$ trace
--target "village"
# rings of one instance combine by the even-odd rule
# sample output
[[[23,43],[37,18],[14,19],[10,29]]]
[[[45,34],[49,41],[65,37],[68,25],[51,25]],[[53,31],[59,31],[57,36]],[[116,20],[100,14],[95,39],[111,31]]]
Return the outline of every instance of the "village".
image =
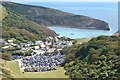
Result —
[[[7,51],[5,50],[12,52],[12,60],[17,60],[19,62],[19,66],[22,71],[25,72],[40,72],[47,71],[56,70],[55,66],[58,66],[63,63],[65,58],[65,54],[60,53],[60,51],[64,48],[69,47],[73,45],[73,41],[71,40],[65,40],[61,39],[62,37],[63,36],[58,36],[56,37],[48,37],[47,36],[46,41],[39,40],[34,42],[30,41],[30,42],[15,44],[13,40],[9,40],[5,41],[1,40],[0,43],[3,44],[2,49],[3,51]]]

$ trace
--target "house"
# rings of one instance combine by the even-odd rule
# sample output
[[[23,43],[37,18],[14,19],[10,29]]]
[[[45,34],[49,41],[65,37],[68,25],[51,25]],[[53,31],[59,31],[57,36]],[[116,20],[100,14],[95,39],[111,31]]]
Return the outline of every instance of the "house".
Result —
[[[46,46],[47,51],[49,49],[51,48],[48,46]]]
[[[35,51],[36,50],[40,49],[40,46],[34,46]]]
[[[30,41],[31,42],[27,42],[28,45],[31,46],[29,45],[34,45],[34,43]]]
[[[59,38],[64,37],[62,35],[58,35],[60,36],[56,36]]]
[[[48,38],[52,40],[53,38],[54,37],[50,37]]]
[[[63,40],[62,43],[64,44],[68,42]]]
[[[20,43],[20,46],[23,47],[27,47],[28,46],[27,43]]]
[[[35,45],[39,45],[44,44],[42,41],[35,41]]]
[[[9,46],[6,46],[2,47],[2,49],[6,49],[11,47]]]
[[[55,51],[57,49],[54,48],[49,49],[47,52],[50,53]]]
[[[42,47],[40,48],[44,48],[47,47],[43,44],[39,45]]]
[[[5,46],[1,48],[3,49],[12,48],[14,46],[10,45],[9,46]]]
[[[8,43],[11,43],[9,44],[13,43],[13,40],[8,40]]]
[[[50,42],[46,41],[45,44],[48,45],[52,45],[52,42]]]
[[[68,41],[67,44],[69,46],[73,45],[74,44],[70,41]]]
[[[40,49],[38,50],[33,50],[33,53],[42,54],[46,53],[45,52],[45,51]]]
[[[12,46],[19,46],[17,44],[11,43]]]
[[[55,37],[55,41],[58,41],[58,39],[59,38]]]
[[[0,39],[0,44],[2,44],[7,45],[8,43],[8,42],[1,40]]]

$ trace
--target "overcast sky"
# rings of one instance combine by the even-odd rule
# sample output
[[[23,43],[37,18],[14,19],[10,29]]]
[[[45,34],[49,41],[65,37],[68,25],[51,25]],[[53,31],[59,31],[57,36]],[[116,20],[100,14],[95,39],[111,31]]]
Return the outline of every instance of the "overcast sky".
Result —
[[[119,2],[119,0],[13,0],[11,1],[18,2]]]

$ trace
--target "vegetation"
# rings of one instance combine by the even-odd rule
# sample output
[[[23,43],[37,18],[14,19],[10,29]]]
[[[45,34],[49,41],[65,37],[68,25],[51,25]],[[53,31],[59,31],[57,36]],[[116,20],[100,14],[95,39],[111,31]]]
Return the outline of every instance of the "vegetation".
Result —
[[[1,5],[0,6],[0,20],[1,22],[3,18],[4,19],[7,15],[7,11],[6,8]],[[1,14],[2,14],[2,15],[1,16]]]
[[[3,63],[5,68],[10,70],[11,72],[10,73],[13,77],[14,78],[34,78],[32,79],[37,78],[66,78],[68,77],[64,75],[64,71],[65,72],[63,67],[55,67],[58,69],[54,71],[40,72],[32,72],[22,73],[22,71],[20,69],[17,61],[6,61],[6,63]]]
[[[76,39],[78,45],[79,44],[85,43],[92,39],[92,37],[91,37],[89,38],[84,38]]]
[[[12,74],[11,76],[11,71],[7,68],[5,66],[6,61],[1,59],[0,58],[1,63],[0,64],[0,76],[1,74],[0,78],[9,78],[9,80],[15,80],[11,78],[13,78]]]
[[[2,53],[2,59],[10,61],[12,57],[12,55],[8,53]]]
[[[65,75],[69,75],[69,77],[73,79],[78,78],[101,78],[99,79],[104,78],[115,78],[119,79],[120,77],[120,48],[118,44],[118,43],[120,40],[119,41],[118,37],[114,36],[99,36],[99,37],[91,39],[88,43],[84,43],[80,45],[80,44],[72,46],[72,47],[65,49],[64,50],[64,51],[67,55],[64,66],[66,71]]]
[[[103,21],[99,20],[84,16],[80,15],[77,15],[65,12],[58,10],[53,9],[40,6],[36,6],[28,5],[21,4],[9,2],[10,3],[6,2],[8,3],[3,3],[3,4],[7,10],[13,12],[17,14],[24,15],[26,18],[31,20],[39,24],[46,26],[64,26],[68,27],[83,28],[94,29],[109,30],[108,23],[107,23]]]
[[[14,38],[19,41],[23,42],[32,41],[38,40],[44,38],[48,36],[55,36],[56,34],[55,32],[45,27],[38,24],[33,21],[27,19],[24,15],[18,14],[14,12],[9,10],[5,7],[3,6],[4,8],[2,9],[6,9],[7,9],[5,13],[5,10],[4,10],[4,14],[7,14],[2,21],[2,29],[1,28],[0,31],[1,29],[3,33],[3,36],[2,37],[6,39],[9,39]]]

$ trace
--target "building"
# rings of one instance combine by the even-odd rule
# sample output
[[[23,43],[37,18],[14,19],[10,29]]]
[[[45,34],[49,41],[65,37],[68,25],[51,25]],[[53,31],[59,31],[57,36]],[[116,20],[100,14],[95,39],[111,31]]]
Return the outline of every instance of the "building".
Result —
[[[42,41],[35,41],[35,45],[39,45],[44,44]]]
[[[40,46],[34,46],[35,51],[36,50],[40,49]]]
[[[13,40],[8,40],[8,43],[11,43],[9,44],[13,43]]]

